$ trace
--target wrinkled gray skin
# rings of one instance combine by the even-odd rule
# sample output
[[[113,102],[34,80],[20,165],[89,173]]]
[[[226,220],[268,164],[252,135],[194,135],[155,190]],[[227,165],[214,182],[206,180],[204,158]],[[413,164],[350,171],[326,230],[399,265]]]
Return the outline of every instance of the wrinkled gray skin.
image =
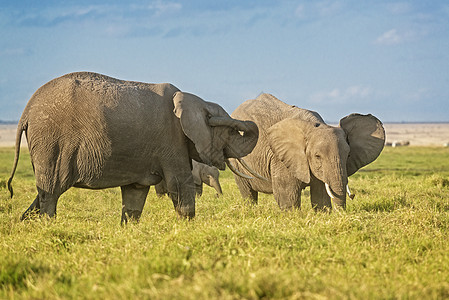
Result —
[[[243,159],[257,172],[269,180],[247,179],[234,175],[237,184],[243,197],[251,199],[253,203],[257,203],[258,192],[274,194],[274,198],[282,209],[300,208],[301,202],[301,190],[310,185],[311,203],[316,210],[332,209],[331,199],[325,189],[326,182],[336,197],[332,200],[336,208],[346,208],[346,188],[349,176],[355,173],[358,169],[375,160],[383,149],[385,138],[384,128],[379,120],[371,115],[352,114],[340,120],[340,127],[333,127],[326,124],[318,113],[286,104],[269,94],[262,94],[257,99],[244,102],[232,113],[232,117],[241,119],[254,121],[259,126],[259,139],[253,151]],[[245,172],[235,159],[230,159],[236,168]]]
[[[13,197],[11,184],[19,156],[21,134],[25,132],[35,174],[38,194],[35,200],[23,215],[22,219],[33,213],[54,217],[59,196],[72,186],[91,189],[100,189],[120,186],[122,195],[122,222],[127,222],[128,217],[139,219],[150,187],[164,179],[175,209],[180,216],[192,218],[195,214],[195,187],[192,175],[192,159],[224,169],[225,158],[246,156],[257,143],[258,129],[254,122],[244,122],[232,119],[223,108],[214,103],[207,102],[194,95],[182,92],[171,84],[152,84],[119,80],[96,73],[81,72],[68,74],[53,80],[38,89],[28,103],[19,122],[16,141],[16,154],[12,173],[7,185]]]
[[[217,197],[222,195],[222,189],[219,180],[219,171],[216,167],[197,162],[193,160],[192,163],[193,168],[192,169],[192,174],[195,186],[195,191],[197,196],[201,197],[203,189],[203,183],[215,189],[217,193]],[[166,185],[164,179],[160,183],[155,186],[156,194],[160,197],[164,196],[167,192]]]

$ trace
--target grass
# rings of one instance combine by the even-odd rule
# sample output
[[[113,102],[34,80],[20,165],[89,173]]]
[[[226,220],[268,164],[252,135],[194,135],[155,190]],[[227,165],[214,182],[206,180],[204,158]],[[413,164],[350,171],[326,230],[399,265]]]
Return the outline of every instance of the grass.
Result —
[[[120,227],[121,202],[119,188],[98,191],[71,189],[61,197],[58,206],[58,218],[49,220],[44,217],[20,223],[19,217],[35,197],[34,177],[27,152],[23,150],[14,182],[15,196],[10,200],[5,185],[13,160],[13,149],[0,147],[0,299],[209,299],[213,298],[228,299],[441,299],[449,296],[449,148],[404,147],[400,148],[386,148],[377,160],[351,177],[350,184],[357,198],[348,202],[347,212],[340,214],[313,213],[306,189],[301,210],[286,212],[280,211],[271,195],[261,195],[258,207],[247,205],[241,197],[229,171],[220,174],[224,195],[216,199],[214,189],[205,187],[203,197],[197,200],[197,216],[193,222],[178,219],[168,198],[159,199],[151,188],[140,223]]]

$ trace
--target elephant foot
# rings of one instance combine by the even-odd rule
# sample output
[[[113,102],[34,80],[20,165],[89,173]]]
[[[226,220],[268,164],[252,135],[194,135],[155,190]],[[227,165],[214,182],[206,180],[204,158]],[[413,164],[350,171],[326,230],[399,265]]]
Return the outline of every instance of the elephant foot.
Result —
[[[32,209],[28,209],[24,212],[20,218],[21,221],[27,220],[40,216],[40,210],[38,208],[34,208]]]
[[[121,225],[125,225],[129,222],[127,221],[137,223],[139,222],[142,211],[136,210],[124,210],[123,208],[121,220]]]
[[[332,211],[332,207],[324,206],[320,206],[314,205],[313,208],[316,213],[325,213],[330,214]]]
[[[176,210],[178,214],[178,218],[185,218],[189,220],[190,220],[194,219],[195,215],[195,209],[190,207],[182,208],[184,207],[178,207]]]
[[[21,221],[27,220],[40,215],[40,210],[38,196],[36,198],[26,211],[24,212],[20,218]]]

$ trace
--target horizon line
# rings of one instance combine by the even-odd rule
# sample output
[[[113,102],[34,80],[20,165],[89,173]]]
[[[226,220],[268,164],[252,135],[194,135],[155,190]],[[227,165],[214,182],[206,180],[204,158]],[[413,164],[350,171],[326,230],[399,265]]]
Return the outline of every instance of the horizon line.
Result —
[[[380,121],[384,124],[445,124],[449,123],[449,120],[445,121]],[[5,120],[0,120],[0,125],[17,125],[18,123],[18,119],[17,121]],[[328,124],[339,124],[339,121],[329,121],[325,120],[325,123]]]

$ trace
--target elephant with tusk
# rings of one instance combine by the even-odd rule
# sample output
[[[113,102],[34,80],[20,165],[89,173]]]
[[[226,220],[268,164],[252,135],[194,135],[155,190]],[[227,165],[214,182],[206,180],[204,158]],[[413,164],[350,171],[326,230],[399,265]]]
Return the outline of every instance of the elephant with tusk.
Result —
[[[255,122],[259,129],[259,139],[253,151],[243,158],[229,160],[234,171],[235,180],[243,197],[251,199],[252,203],[257,203],[258,197],[258,192],[267,193],[272,193],[280,208],[284,209],[299,208],[301,204],[301,190],[310,185],[311,203],[315,210],[331,210],[333,205],[335,209],[346,207],[346,192],[351,199],[355,197],[348,187],[348,178],[359,169],[375,160],[382,151],[385,141],[385,133],[382,123],[373,115],[352,114],[341,119],[338,127],[328,126],[318,113],[286,104],[270,94],[261,94],[257,99],[249,100],[243,103],[232,113],[231,117]],[[238,172],[245,174],[245,170],[249,165],[254,173],[260,174],[263,178],[247,176],[243,177]]]
[[[253,121],[241,121],[230,117],[224,109],[217,104],[205,101],[194,95],[183,92],[171,84],[153,84],[120,80],[96,73],[79,72],[65,75],[49,82],[37,90],[27,104],[18,125],[13,168],[8,183],[8,189],[13,197],[12,180],[18,163],[22,133],[25,132],[36,179],[37,196],[22,216],[22,220],[34,214],[55,216],[58,198],[71,187],[97,189],[120,187],[122,198],[122,222],[127,222],[129,218],[139,220],[150,186],[165,180],[168,193],[179,216],[190,218],[195,217],[195,186],[192,176],[192,159],[224,170],[227,158],[239,158],[251,152],[258,140],[258,128]]]

